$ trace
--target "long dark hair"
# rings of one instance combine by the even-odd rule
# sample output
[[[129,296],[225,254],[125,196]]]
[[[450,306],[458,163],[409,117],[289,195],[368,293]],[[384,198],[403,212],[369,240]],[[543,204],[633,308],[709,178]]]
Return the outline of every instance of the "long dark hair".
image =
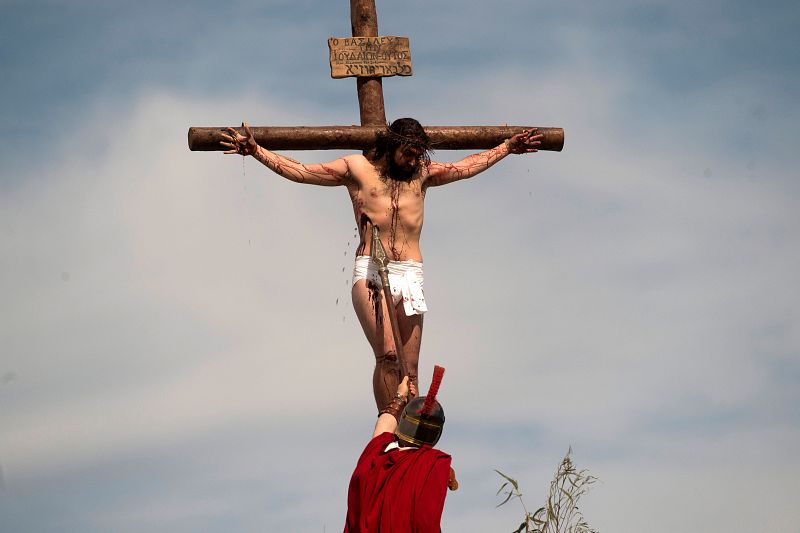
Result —
[[[430,164],[430,155],[432,151],[430,147],[430,139],[421,124],[416,120],[412,118],[401,118],[394,121],[388,126],[386,130],[378,132],[376,139],[376,144],[373,161],[377,161],[391,156],[397,148],[405,146],[413,146],[422,149],[423,153],[420,159],[423,165]]]

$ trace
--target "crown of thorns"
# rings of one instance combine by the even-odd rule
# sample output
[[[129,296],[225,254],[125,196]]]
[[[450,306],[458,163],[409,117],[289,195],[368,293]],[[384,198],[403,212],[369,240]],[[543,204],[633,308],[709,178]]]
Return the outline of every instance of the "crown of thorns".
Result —
[[[426,151],[431,149],[430,141],[417,136],[408,136],[397,133],[388,128],[382,133],[387,140],[402,145],[407,145],[419,148]]]

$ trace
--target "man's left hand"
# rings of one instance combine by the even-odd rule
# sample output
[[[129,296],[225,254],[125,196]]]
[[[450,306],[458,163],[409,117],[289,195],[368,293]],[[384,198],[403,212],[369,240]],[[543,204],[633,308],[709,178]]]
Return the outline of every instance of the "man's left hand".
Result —
[[[537,152],[541,144],[542,134],[538,134],[534,135],[536,128],[524,131],[507,139],[506,142],[509,152],[513,154],[520,154]]]

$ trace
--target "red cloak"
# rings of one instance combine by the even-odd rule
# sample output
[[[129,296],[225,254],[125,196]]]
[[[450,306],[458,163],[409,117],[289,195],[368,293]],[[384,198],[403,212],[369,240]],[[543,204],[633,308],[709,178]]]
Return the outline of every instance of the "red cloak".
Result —
[[[451,460],[450,456],[429,446],[411,450],[383,450],[396,438],[393,433],[386,432],[372,439],[365,448],[358,462],[351,479],[348,494],[348,510],[344,533],[438,533],[447,489]]]

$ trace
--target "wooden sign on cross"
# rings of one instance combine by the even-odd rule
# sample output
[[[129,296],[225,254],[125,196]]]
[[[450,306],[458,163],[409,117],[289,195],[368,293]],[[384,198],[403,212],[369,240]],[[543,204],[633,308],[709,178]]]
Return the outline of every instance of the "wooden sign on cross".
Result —
[[[388,36],[373,37],[329,38],[328,43],[330,54],[331,78],[353,77],[385,77],[398,75],[405,76],[412,76],[412,69],[409,42],[408,37]]]
[[[338,149],[371,150],[374,146],[377,132],[385,129],[387,125],[382,87],[382,77],[397,75],[411,75],[410,52],[407,57],[401,57],[400,48],[396,48],[393,56],[373,57],[366,54],[359,57],[357,52],[349,56],[353,60],[347,63],[348,56],[338,56],[342,60],[337,68],[334,64],[334,50],[344,50],[348,46],[355,46],[362,50],[369,47],[358,41],[347,42],[343,39],[331,38],[330,43],[332,77],[356,76],[361,126],[283,127],[251,127],[255,140],[260,145],[271,150],[315,150]],[[423,126],[435,150],[484,149],[495,147],[511,136],[533,128],[533,126]],[[378,34],[377,15],[374,0],[350,0],[352,31],[353,38],[378,38],[366,42],[376,47],[381,44],[381,38]],[[228,149],[220,144],[227,127],[190,127],[188,134],[189,149],[193,151],[223,151]],[[546,127],[537,127],[537,134],[543,134],[540,150],[561,151],[564,143],[564,132],[562,128]],[[406,49],[408,42],[407,38],[385,37],[383,43],[390,44],[390,39],[405,39]],[[393,46],[404,43],[392,41]]]

